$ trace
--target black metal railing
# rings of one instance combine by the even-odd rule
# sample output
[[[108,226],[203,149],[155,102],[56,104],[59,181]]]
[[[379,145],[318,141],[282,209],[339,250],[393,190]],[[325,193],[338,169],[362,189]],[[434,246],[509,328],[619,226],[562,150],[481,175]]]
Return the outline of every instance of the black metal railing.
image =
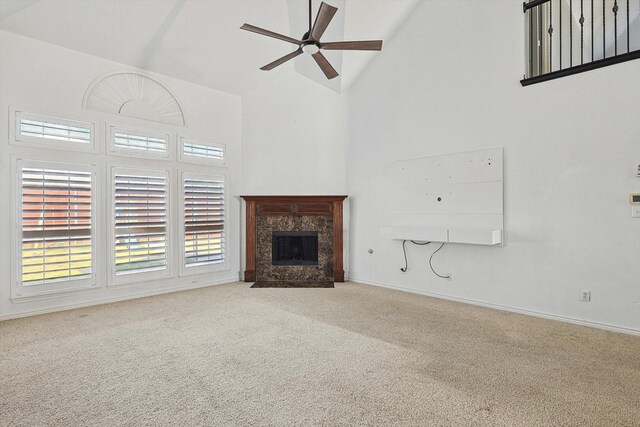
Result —
[[[640,58],[640,0],[531,0],[523,4],[525,16],[527,58],[525,77],[520,83],[524,86],[607,66],[634,59]]]

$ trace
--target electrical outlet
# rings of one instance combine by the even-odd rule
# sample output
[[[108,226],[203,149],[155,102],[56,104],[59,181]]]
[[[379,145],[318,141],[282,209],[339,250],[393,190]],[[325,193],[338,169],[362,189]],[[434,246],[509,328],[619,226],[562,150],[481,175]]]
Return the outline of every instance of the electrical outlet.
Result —
[[[590,302],[591,300],[591,291],[587,290],[582,290],[580,294],[580,300],[584,302]]]

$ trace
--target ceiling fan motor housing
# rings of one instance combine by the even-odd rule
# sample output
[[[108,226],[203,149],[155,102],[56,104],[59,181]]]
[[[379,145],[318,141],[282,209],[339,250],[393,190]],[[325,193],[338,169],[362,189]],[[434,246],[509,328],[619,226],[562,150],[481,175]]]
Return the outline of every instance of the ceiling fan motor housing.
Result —
[[[320,49],[318,45],[314,42],[306,42],[301,45],[301,47],[303,52],[306,53],[310,54],[314,54],[320,51]]]

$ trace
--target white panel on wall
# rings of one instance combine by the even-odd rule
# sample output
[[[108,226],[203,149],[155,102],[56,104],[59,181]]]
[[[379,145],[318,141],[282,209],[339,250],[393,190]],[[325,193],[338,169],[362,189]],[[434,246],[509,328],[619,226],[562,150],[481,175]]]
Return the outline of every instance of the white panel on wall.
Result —
[[[503,192],[502,181],[502,149],[494,149],[398,161],[392,165],[391,195],[392,199],[392,213],[403,214],[440,214],[444,213],[455,214],[502,214],[502,196]]]
[[[446,238],[428,239],[456,243],[483,244],[502,244],[503,215],[503,153],[501,148],[484,150],[398,161],[391,164],[388,171],[387,189],[390,211],[391,226],[396,226],[395,236],[407,234],[408,229],[403,229],[399,235],[397,226],[410,226],[416,236],[405,238],[419,240],[418,235],[433,235],[428,230],[438,229],[448,231]],[[388,231],[383,230],[382,235],[388,235]]]

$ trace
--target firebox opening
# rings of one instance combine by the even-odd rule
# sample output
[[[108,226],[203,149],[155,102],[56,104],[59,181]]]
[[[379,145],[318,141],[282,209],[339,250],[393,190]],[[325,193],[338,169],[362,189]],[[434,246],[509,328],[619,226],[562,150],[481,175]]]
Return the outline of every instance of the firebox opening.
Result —
[[[272,231],[272,265],[318,265],[318,235],[317,231]]]

